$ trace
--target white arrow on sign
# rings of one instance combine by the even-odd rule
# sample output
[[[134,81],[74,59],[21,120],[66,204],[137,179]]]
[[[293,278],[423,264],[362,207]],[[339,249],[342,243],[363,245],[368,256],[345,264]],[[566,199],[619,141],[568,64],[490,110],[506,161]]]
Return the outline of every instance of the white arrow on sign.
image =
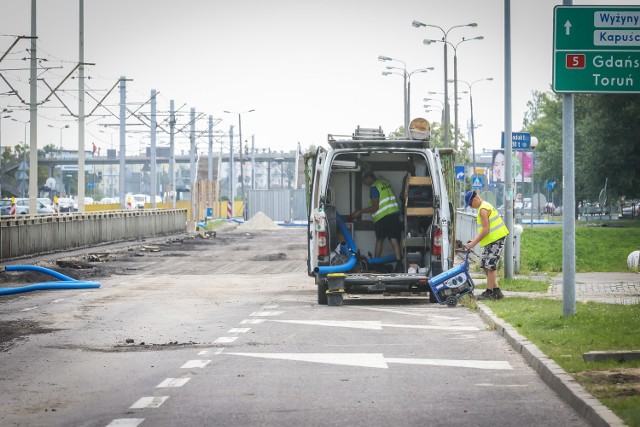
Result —
[[[384,369],[388,369],[388,364],[401,364],[420,365],[439,366],[493,370],[512,370],[513,368],[508,361],[457,360],[439,359],[385,358],[383,354],[379,353],[224,353],[232,355],[266,359],[300,361],[314,363],[355,366]]]
[[[564,25],[566,31],[566,35],[569,36],[570,34],[570,30],[572,26],[569,20],[568,19]]]
[[[373,330],[382,330],[383,327],[390,328],[424,329],[431,330],[462,331],[479,331],[479,328],[472,326],[448,326],[426,325],[414,325],[392,324],[385,324],[380,321],[356,321],[316,320],[270,320],[274,322],[306,325],[325,326],[349,328]]]

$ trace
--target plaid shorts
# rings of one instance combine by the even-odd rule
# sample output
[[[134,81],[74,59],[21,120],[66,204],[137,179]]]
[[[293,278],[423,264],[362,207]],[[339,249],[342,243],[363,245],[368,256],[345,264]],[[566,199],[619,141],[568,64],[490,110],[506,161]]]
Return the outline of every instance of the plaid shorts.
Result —
[[[486,245],[483,249],[481,261],[481,268],[489,270],[497,270],[499,263],[504,247],[505,241],[504,237],[496,241]]]

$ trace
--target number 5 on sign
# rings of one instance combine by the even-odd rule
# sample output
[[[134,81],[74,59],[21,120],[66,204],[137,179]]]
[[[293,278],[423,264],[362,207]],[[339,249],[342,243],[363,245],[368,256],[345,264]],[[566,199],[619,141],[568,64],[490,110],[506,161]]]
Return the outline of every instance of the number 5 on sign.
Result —
[[[586,55],[582,54],[567,54],[566,57],[566,68],[569,69],[581,69],[585,68],[586,62]]]

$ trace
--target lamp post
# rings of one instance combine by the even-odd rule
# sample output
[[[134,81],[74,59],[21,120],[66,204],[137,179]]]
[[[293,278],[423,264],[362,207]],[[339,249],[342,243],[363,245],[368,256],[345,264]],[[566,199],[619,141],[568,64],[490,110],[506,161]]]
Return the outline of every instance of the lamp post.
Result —
[[[243,165],[244,161],[243,156],[243,150],[242,143],[243,145],[242,134],[241,115],[247,113],[254,112],[256,109],[252,109],[240,112],[224,111],[224,113],[231,114],[237,114],[238,118],[239,145],[240,157],[241,179],[241,189],[243,204],[243,216],[244,218],[244,213],[246,206],[246,197],[244,189],[244,170]]]
[[[460,44],[466,41],[477,40],[482,40],[485,38],[482,36],[466,39],[463,36],[462,40],[455,44],[450,42],[445,39],[441,40],[428,39],[424,39],[423,43],[427,45],[434,43],[442,42],[446,45],[450,45],[454,51],[454,77],[453,81],[454,85],[454,127],[455,141],[454,148],[458,148],[459,137],[458,120],[458,95],[457,84],[458,80],[457,75],[457,49]],[[452,81],[448,80],[445,82],[448,83]],[[447,93],[445,89],[445,98]],[[445,88],[449,85],[445,84]]]
[[[402,73],[404,79],[403,84],[403,98],[404,120],[404,129],[405,137],[408,136],[409,117],[409,113],[407,109],[407,101],[408,97],[407,90],[407,79],[406,62],[383,55],[379,55],[378,60],[383,62],[392,61],[399,62],[403,64],[403,75]]]
[[[58,127],[54,126],[50,124],[46,126],[53,128],[61,130],[60,131],[60,141],[59,154],[61,153],[63,149],[62,142],[62,131],[69,128],[69,126],[68,124],[64,126],[60,127]]]
[[[30,122],[30,120],[26,121],[21,121],[14,118],[11,118],[11,120],[19,123],[23,123],[24,127],[23,153],[23,165],[18,169],[20,170],[21,168],[22,176],[22,192],[21,196],[25,198],[24,182],[26,173],[23,167],[27,165],[26,160],[26,149],[27,145],[26,141],[27,137],[27,126]]]
[[[470,103],[470,118],[472,150],[472,161],[473,169],[472,178],[476,172],[475,144],[474,128],[475,129],[474,123],[473,106],[472,89],[473,85],[479,82],[486,81],[492,81],[494,77],[488,77],[486,78],[478,79],[470,83],[463,80],[458,80],[462,83],[466,84],[468,88]]]
[[[398,70],[402,71],[402,74],[406,83],[405,91],[406,95],[405,104],[405,136],[408,136],[408,129],[411,115],[410,111],[411,99],[411,76],[415,73],[425,73],[434,69],[434,67],[431,67],[416,69],[408,73],[406,69],[402,69],[398,67],[387,66],[386,68],[390,70]],[[381,75],[400,74],[389,71],[387,72],[383,71]]]
[[[472,23],[453,26],[446,30],[439,26],[430,24],[426,24],[416,20],[414,20],[411,25],[416,28],[425,27],[430,27],[439,29],[443,34],[442,40],[444,47],[444,82],[445,104],[445,126],[444,135],[446,148],[449,144],[449,116],[448,93],[447,83],[448,79],[448,65],[447,54],[448,50],[447,45],[448,44],[447,37],[449,32],[455,28],[470,27],[477,27],[477,23]]]

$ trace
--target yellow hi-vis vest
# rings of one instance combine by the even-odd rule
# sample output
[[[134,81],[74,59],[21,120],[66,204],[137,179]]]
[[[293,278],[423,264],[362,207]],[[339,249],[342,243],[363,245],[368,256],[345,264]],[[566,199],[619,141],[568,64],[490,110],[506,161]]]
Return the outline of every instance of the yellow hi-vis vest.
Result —
[[[395,213],[400,211],[399,207],[389,182],[383,179],[378,179],[372,184],[378,191],[380,196],[378,210],[373,215],[373,219],[374,223],[379,221],[382,218],[390,214]]]
[[[478,231],[479,235],[482,231],[482,223],[480,211],[485,208],[489,213],[489,232],[480,242],[480,246],[482,247],[494,242],[508,235],[509,232],[502,218],[494,207],[489,203],[483,200],[480,206],[479,206],[477,215]]]

